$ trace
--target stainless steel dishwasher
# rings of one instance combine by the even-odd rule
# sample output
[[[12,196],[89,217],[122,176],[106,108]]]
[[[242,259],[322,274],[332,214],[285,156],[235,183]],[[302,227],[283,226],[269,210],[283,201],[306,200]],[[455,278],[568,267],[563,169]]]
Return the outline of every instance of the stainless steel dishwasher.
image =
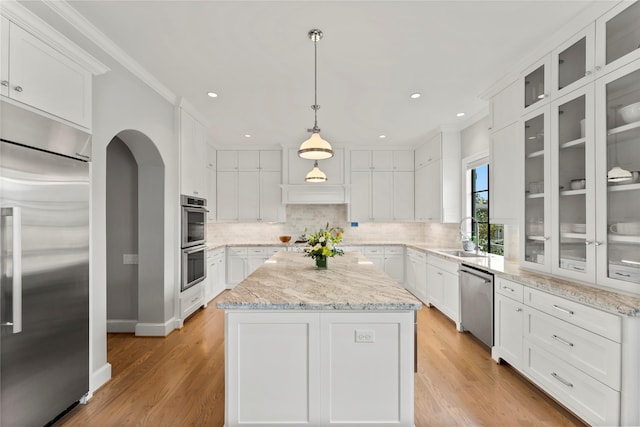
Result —
[[[494,297],[493,274],[478,269],[469,265],[461,264],[459,272],[461,303],[461,324],[463,329],[469,332],[489,347],[493,347],[493,319],[494,310],[493,301]]]

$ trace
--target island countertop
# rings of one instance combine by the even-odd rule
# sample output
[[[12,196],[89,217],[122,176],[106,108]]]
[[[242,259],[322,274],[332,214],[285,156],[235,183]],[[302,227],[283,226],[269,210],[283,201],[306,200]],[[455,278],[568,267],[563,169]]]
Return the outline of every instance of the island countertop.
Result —
[[[228,293],[217,304],[221,309],[252,310],[352,310],[375,311],[416,310],[422,308],[422,303],[359,253],[352,252],[328,259],[328,270],[317,270],[313,260],[299,253],[282,251],[276,254]]]

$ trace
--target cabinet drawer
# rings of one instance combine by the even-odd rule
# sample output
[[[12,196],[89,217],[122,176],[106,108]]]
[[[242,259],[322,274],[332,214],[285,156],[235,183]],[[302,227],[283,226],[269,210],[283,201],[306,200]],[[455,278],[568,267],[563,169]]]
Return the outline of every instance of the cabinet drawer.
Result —
[[[284,247],[269,247],[265,248],[265,254],[270,257],[275,254],[281,251],[287,249]]]
[[[621,345],[601,336],[553,317],[534,309],[527,307],[526,312],[524,333],[526,339],[603,383],[616,390],[620,390],[621,372]]]
[[[251,247],[247,249],[247,255],[250,256],[262,256],[266,254],[266,248],[260,247]]]
[[[180,296],[179,302],[180,306],[180,315],[183,320],[194,312],[201,306],[204,304],[204,299],[201,285],[199,284],[184,292]]]
[[[616,342],[621,342],[621,318],[615,315],[605,312],[537,290],[525,287],[524,294],[524,303],[529,306],[537,309],[558,318],[610,339]]]
[[[233,256],[247,256],[247,248],[239,247],[230,247],[229,249],[228,247],[229,254]]]
[[[385,255],[403,255],[404,253],[404,248],[400,246],[388,246],[384,248],[384,251]]]
[[[495,292],[505,296],[509,298],[519,302],[523,302],[524,285],[499,277],[495,277]]]
[[[412,249],[408,249],[407,252],[408,257],[419,262],[425,263],[426,265],[427,259],[427,254],[422,252],[417,251]]]
[[[549,353],[525,340],[525,372],[529,377],[546,391],[591,425],[619,425],[620,403],[620,393],[608,387]]]
[[[452,274],[458,275],[459,263],[450,261],[444,259],[437,256],[428,256],[428,264],[432,265]]]
[[[364,254],[365,256],[376,255],[383,255],[384,253],[384,248],[380,246],[366,246],[364,249]]]

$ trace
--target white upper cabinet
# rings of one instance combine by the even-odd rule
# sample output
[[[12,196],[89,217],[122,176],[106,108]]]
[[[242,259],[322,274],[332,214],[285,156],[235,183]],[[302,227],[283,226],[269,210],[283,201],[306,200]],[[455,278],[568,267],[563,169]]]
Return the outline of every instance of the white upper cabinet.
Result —
[[[514,202],[514,196],[520,194],[522,186],[522,172],[519,162],[513,160],[522,158],[522,146],[519,136],[519,128],[516,122],[490,134],[490,186],[490,222],[500,224],[515,222],[520,218],[520,205]]]
[[[596,68],[605,74],[640,58],[640,2],[626,2],[621,2],[596,21],[596,31],[597,35],[596,46]]]
[[[416,160],[416,165],[424,165],[417,168],[415,172],[415,220],[427,222],[456,222],[460,221],[461,161],[460,133],[456,131],[444,131],[437,134],[415,152]]]
[[[591,24],[552,51],[551,69],[552,75],[552,80],[551,84],[553,96],[561,96],[572,91],[581,86],[593,80],[596,75],[595,56],[595,25]]]
[[[207,172],[207,161],[208,153],[204,126],[183,109],[180,107],[180,153],[181,175],[181,192],[182,194],[205,198],[207,197],[207,184],[206,180]]]
[[[489,106],[489,129],[491,132],[495,132],[518,121],[521,109],[518,106],[519,85],[515,81],[490,99]]]
[[[409,150],[350,150],[351,179],[351,196],[349,208],[349,217],[351,221],[412,221],[414,213],[413,200],[414,196],[413,185],[414,178],[413,167],[413,152]]]
[[[246,222],[261,221],[283,221],[283,212],[280,187],[282,179],[281,165],[282,154],[281,150],[217,150],[217,220],[222,221],[242,221]]]
[[[546,55],[524,71],[520,80],[521,84],[520,91],[521,95],[522,105],[525,111],[530,111],[548,103],[550,96],[550,80],[551,75],[550,66],[550,55]]]
[[[11,100],[87,129],[91,129],[92,121],[91,111],[92,103],[92,71],[42,40],[33,35],[3,16],[0,25],[1,48],[0,69],[0,94]],[[100,66],[93,70],[96,74],[106,72],[107,68],[90,57],[90,60]],[[11,3],[11,8],[20,6]],[[83,51],[80,55],[88,57]],[[65,38],[65,44],[71,44]],[[75,51],[79,51],[77,47],[73,47]]]

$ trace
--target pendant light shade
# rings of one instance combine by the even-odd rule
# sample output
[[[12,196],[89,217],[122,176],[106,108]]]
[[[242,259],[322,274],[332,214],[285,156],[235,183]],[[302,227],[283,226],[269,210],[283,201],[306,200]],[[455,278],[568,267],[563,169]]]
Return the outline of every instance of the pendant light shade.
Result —
[[[310,138],[303,142],[299,148],[298,153],[301,158],[313,160],[321,160],[329,158],[333,156],[332,146],[318,134],[320,133],[313,132]]]
[[[616,166],[609,170],[607,174],[607,178],[608,182],[621,182],[633,179],[632,178],[632,174],[630,171],[623,169],[619,166]]]
[[[319,169],[317,159],[314,163],[314,167],[313,168],[306,176],[305,181],[307,182],[311,182],[315,183],[319,182],[323,182],[327,181],[327,177],[326,174]]]
[[[308,32],[308,36],[314,43],[314,103],[311,107],[314,111],[314,124],[313,128],[307,130],[312,133],[310,138],[303,142],[298,151],[298,156],[304,159],[317,160],[327,159],[333,156],[333,151],[330,144],[320,136],[320,129],[317,123],[317,112],[320,107],[317,102],[317,43],[323,36],[322,30],[313,29]]]

